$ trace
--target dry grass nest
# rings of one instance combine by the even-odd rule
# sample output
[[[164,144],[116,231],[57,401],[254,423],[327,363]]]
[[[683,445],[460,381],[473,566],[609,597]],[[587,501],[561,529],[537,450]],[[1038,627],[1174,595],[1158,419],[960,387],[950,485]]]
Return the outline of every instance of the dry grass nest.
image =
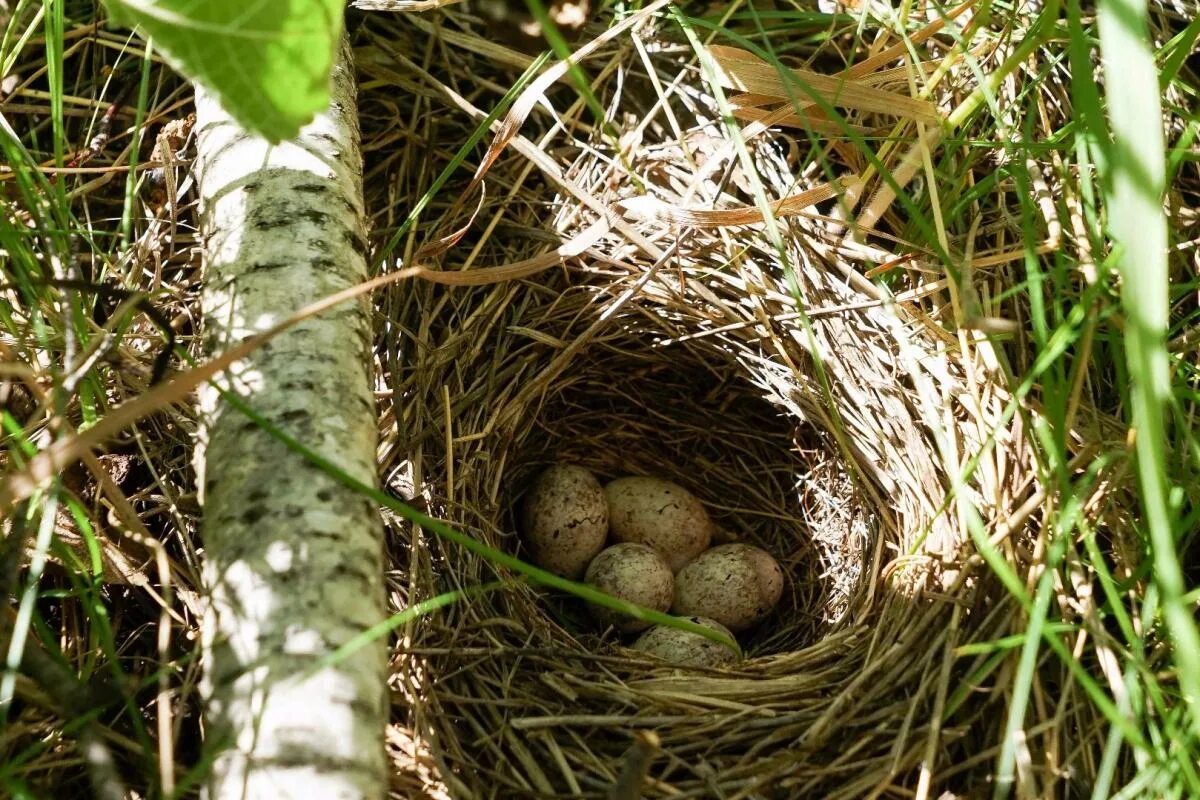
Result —
[[[395,652],[395,681],[406,733],[394,743],[404,791],[464,797],[629,796],[644,778],[648,797],[817,797],[912,796],[924,763],[942,786],[972,793],[974,776],[988,774],[1000,744],[1005,694],[989,650],[955,660],[956,648],[1005,635],[1016,609],[968,543],[968,497],[980,531],[1022,576],[1037,547],[1035,511],[1043,498],[1021,428],[1032,416],[1016,414],[986,338],[941,326],[951,304],[946,284],[916,279],[892,297],[859,276],[868,264],[888,261],[887,238],[855,246],[828,202],[780,221],[781,248],[762,225],[678,225],[659,215],[623,216],[577,256],[524,280],[481,286],[402,285],[380,305],[392,406],[384,477],[392,490],[490,545],[521,555],[514,510],[534,475],[554,460],[584,464],[604,479],[638,473],[674,480],[699,495],[728,534],[773,552],[790,576],[782,604],[748,640],[746,661],[725,670],[681,670],[637,653],[590,623],[581,606],[397,520],[393,526],[397,605],[500,582],[406,627]],[[608,128],[598,125],[566,81],[551,88],[488,174],[485,194],[454,176],[401,247],[408,259],[478,209],[465,239],[436,262],[446,272],[522,261],[585,234],[624,199],[646,194],[677,210],[753,207],[756,180],[771,201],[823,184],[827,177],[796,152],[817,147],[841,175],[859,171],[836,147],[771,131],[748,142],[758,179],[743,171],[689,49],[659,41],[643,29],[641,55],[626,36],[586,64]],[[475,35],[468,19],[452,15],[372,24],[359,38],[363,78],[389,87],[362,95],[370,172],[383,242],[407,209],[394,199],[428,183],[482,118],[464,87],[511,86],[524,57]],[[1067,693],[1056,710],[1063,760],[1080,783],[1103,743],[1094,711]],[[1039,690],[1049,692],[1064,668],[1050,664]]]

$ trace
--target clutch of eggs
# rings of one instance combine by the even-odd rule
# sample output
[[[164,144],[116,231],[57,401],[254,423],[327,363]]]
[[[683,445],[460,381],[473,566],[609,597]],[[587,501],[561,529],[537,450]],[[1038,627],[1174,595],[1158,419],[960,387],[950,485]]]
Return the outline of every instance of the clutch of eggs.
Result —
[[[535,564],[564,577],[584,580],[613,597],[659,611],[671,611],[723,633],[745,631],[764,621],[782,596],[784,576],[779,563],[763,549],[740,542],[710,547],[715,527],[699,499],[678,484],[651,477],[621,477],[603,486],[590,471],[578,466],[559,463],[540,474],[524,498],[521,515],[523,537]],[[598,620],[625,633],[645,631],[633,647],[683,666],[720,666],[736,660],[737,653],[698,634],[649,623],[596,604],[591,609]],[[604,548],[611,535],[614,545]]]

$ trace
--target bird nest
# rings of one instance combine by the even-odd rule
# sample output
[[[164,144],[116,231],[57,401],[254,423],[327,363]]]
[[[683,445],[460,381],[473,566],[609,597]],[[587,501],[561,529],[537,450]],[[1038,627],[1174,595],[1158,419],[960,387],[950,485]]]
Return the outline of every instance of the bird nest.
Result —
[[[1012,611],[970,545],[969,528],[995,545],[1021,542],[1037,480],[983,340],[946,332],[935,319],[942,293],[890,293],[861,275],[889,254],[850,241],[833,200],[779,217],[775,228],[682,211],[753,209],[758,193],[775,202],[827,185],[832,177],[794,158],[810,141],[765,131],[746,142],[748,161],[739,157],[689,50],[639,51],[614,43],[589,70],[608,126],[583,124],[577,94],[562,84],[543,86],[542,110],[518,102],[494,139],[517,133],[503,153],[493,144],[474,182],[451,177],[421,220],[431,233],[399,240],[406,257],[460,276],[399,284],[380,304],[391,435],[384,442],[385,481],[396,494],[488,545],[521,557],[515,510],[537,471],[558,460],[584,465],[602,478],[649,474],[679,483],[701,498],[727,538],[758,544],[776,556],[788,575],[785,597],[771,617],[743,640],[748,658],[727,669],[682,669],[648,657],[590,621],[582,604],[398,519],[392,523],[393,599],[398,608],[458,591],[457,601],[404,625],[393,656],[401,731],[391,741],[404,793],[463,797],[635,796],[692,797],[820,797],[909,796],[931,768],[941,789],[969,789],[975,768],[987,772],[999,741],[1000,699],[980,691],[988,656],[950,658],[966,645],[998,636]],[[359,36],[369,183],[395,196],[424,189],[481,117],[429,43],[443,36],[495,70],[498,57],[467,29],[425,18],[374,24]],[[487,264],[528,263],[566,241],[579,251],[536,274],[477,285],[461,277]],[[388,241],[401,217],[379,216],[379,241]],[[855,171],[834,149],[825,154],[839,177]],[[1000,549],[1020,573],[1027,549]],[[396,106],[396,81],[410,106]]]

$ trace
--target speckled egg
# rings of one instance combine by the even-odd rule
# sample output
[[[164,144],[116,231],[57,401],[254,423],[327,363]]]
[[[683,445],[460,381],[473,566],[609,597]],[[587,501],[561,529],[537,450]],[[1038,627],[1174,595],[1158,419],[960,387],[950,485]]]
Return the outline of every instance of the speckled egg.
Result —
[[[775,603],[762,586],[757,561],[746,553],[741,547],[724,545],[703,553],[683,567],[676,577],[675,596],[672,609],[676,614],[711,618],[735,632],[746,630],[766,618]]]
[[[645,477],[627,477],[614,480],[605,486],[604,491],[608,503],[611,529],[614,539],[621,542],[639,542],[652,546],[666,559],[672,570],[676,571],[707,548],[711,541],[714,526],[700,501],[684,488],[668,481]]]
[[[725,666],[738,662],[741,657],[740,650],[736,652],[725,646],[695,633],[660,625],[651,628],[640,636],[632,645],[633,649],[653,655],[680,666],[705,667]],[[733,638],[733,634],[718,622],[703,617],[693,616],[686,618],[692,622],[719,632]]]
[[[732,543],[711,548],[708,552],[723,552],[740,553],[752,563],[757,573],[763,601],[769,608],[773,608],[779,601],[782,595],[784,586],[784,574],[780,565],[773,556],[761,548],[752,545],[741,543]]]
[[[665,612],[671,606],[674,590],[674,576],[665,560],[651,547],[637,543],[621,543],[605,549],[593,559],[586,572],[586,582],[615,597],[652,609]],[[631,618],[613,610],[593,605],[592,610],[597,619],[606,624],[611,624],[624,632],[635,632],[647,628],[651,623]]]
[[[536,564],[563,577],[577,579],[582,576],[589,562],[603,549],[608,533],[608,509],[602,486],[591,472],[582,467],[566,464],[555,464],[540,474],[523,500],[521,519],[524,540]]]

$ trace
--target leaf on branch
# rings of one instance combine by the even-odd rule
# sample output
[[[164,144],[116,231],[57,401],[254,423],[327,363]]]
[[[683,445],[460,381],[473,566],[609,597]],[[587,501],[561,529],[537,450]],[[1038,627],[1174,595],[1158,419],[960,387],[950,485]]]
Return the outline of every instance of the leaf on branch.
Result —
[[[300,128],[328,106],[330,95],[330,71],[342,27],[343,0],[105,0],[115,22],[139,28],[183,75],[215,92],[228,112],[244,127],[274,142],[294,138]]]

